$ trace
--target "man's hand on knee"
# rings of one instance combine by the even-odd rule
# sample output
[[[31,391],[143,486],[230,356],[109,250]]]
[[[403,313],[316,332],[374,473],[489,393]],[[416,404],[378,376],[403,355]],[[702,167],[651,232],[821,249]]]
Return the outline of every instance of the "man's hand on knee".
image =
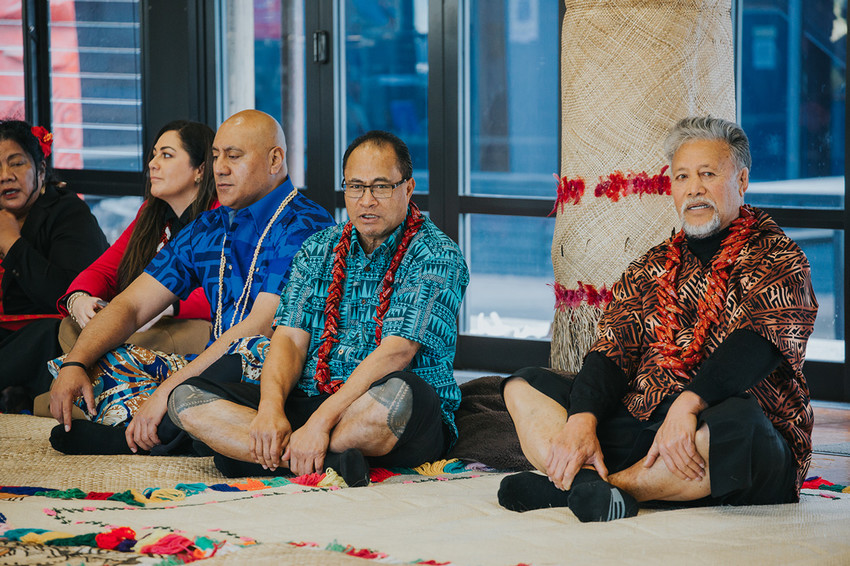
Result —
[[[290,458],[290,450],[289,443],[292,432],[291,424],[281,410],[278,412],[260,411],[251,423],[249,433],[249,448],[254,461],[269,470],[274,471],[281,465],[288,466]]]
[[[570,489],[573,479],[580,469],[585,466],[593,466],[603,479],[607,479],[607,469],[604,463],[604,459],[596,433],[596,417],[590,413],[582,413],[570,416],[568,420],[557,435],[553,438],[546,464],[546,473],[558,489],[566,490]]]
[[[655,437],[652,445],[644,461],[644,467],[648,468],[652,467],[660,455],[668,470],[677,477],[684,480],[701,480],[705,475],[706,464],[702,455],[697,451],[695,438],[698,414],[707,406],[703,400],[689,391],[685,391],[673,403]]]
[[[290,469],[297,475],[302,475],[323,471],[324,459],[330,445],[330,431],[325,426],[315,423],[312,418],[300,428],[293,432],[290,438],[288,450]]]
[[[125,431],[125,436],[128,445],[132,452],[136,453],[139,448],[148,451],[156,445],[161,443],[156,431],[167,410],[167,397],[163,394],[157,395],[159,388],[141,405]]]

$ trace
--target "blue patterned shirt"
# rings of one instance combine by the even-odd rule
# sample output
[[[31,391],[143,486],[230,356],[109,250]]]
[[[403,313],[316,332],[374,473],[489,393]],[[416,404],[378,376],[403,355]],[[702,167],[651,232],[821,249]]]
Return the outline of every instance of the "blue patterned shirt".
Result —
[[[456,438],[454,414],[460,403],[460,391],[453,373],[453,362],[456,348],[458,311],[469,280],[468,268],[459,247],[426,217],[417,234],[412,240],[396,274],[389,308],[384,318],[382,337],[397,336],[416,342],[421,345],[408,368],[432,386],[440,396],[443,419]],[[368,258],[359,243],[356,229],[352,230],[352,241],[347,261],[344,293],[340,303],[339,341],[332,350],[329,361],[331,379],[346,380],[354,370],[375,348],[376,311],[382,282],[403,233],[403,223]],[[333,250],[341,235],[343,224],[323,231],[309,238],[293,261],[291,278],[281,298],[273,325],[304,329],[311,335],[305,366],[297,387],[309,395],[319,394],[314,377],[325,319],[324,310],[328,287],[332,280]]]
[[[239,322],[235,307],[244,287],[257,242],[277,209],[294,188],[288,178],[284,183],[250,206],[237,210],[224,206],[202,213],[157,254],[145,270],[181,299],[185,299],[194,288],[201,286],[209,299],[211,307],[211,317],[214,321],[219,298],[219,273],[223,239],[226,235],[224,254],[226,262],[222,293],[222,332]],[[256,263],[245,316],[249,313],[259,292],[280,294],[288,281],[292,259],[305,240],[316,232],[333,224],[331,216],[322,208],[298,193],[277,218],[264,240]]]

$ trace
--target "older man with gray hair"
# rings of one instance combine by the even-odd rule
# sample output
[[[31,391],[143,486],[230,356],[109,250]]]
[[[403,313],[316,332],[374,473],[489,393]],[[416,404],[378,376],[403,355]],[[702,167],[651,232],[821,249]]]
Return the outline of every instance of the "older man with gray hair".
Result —
[[[605,521],[637,515],[639,502],[654,500],[740,505],[796,502],[810,461],[813,416],[802,365],[817,311],[807,257],[765,212],[743,204],[751,166],[748,138],[739,125],[712,117],[690,117],[675,124],[664,145],[671,168],[673,198],[683,229],[630,265],[613,289],[613,298],[600,320],[597,339],[576,376],[541,368],[524,368],[503,382],[503,393],[526,456],[540,473],[526,472],[505,478],[498,492],[501,505],[520,512],[545,507],[568,507],[582,521]]]

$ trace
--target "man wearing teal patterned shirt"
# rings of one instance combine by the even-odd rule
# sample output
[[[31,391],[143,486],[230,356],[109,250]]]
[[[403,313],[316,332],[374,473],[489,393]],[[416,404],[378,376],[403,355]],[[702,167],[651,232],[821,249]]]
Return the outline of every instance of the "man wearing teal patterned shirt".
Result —
[[[351,486],[368,484],[368,466],[414,466],[442,457],[457,437],[453,414],[461,398],[452,368],[456,342],[456,317],[468,280],[468,270],[458,246],[425,217],[410,200],[415,186],[409,152],[403,141],[388,132],[372,131],[353,141],[342,160],[348,223],[321,232],[308,239],[293,261],[291,279],[281,298],[271,340],[259,336],[234,342],[226,356],[199,377],[180,385],[169,398],[169,414],[174,422],[216,452],[215,463],[226,476],[276,474],[281,467],[299,475],[334,468]],[[243,383],[222,383],[223,374],[242,372]]]

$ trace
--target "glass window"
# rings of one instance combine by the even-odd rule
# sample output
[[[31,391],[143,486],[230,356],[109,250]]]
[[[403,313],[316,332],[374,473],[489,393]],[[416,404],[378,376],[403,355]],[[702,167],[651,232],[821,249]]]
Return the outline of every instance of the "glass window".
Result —
[[[845,81],[846,71],[846,0],[742,0],[742,34],[740,44],[741,122],[750,140],[753,162],[748,200],[753,204],[773,207],[844,208]]]
[[[843,209],[845,205],[845,174],[846,0],[742,0],[742,30],[739,59],[741,83],[740,120],[750,139],[753,163],[747,201],[758,206]],[[800,245],[810,261],[815,292],[820,305],[814,333],[808,347],[807,360],[844,361],[845,295],[842,231],[811,229],[789,229],[785,232]]]
[[[287,141],[287,165],[292,182],[299,187],[305,186],[306,157],[306,102],[304,0],[256,0],[253,4],[236,0],[226,0],[222,13],[225,43],[224,54],[220,61],[222,82],[221,96],[222,120],[243,109],[254,108],[267,113],[277,119],[283,126]],[[253,36],[253,43],[241,41],[247,35]]]
[[[254,36],[254,76],[256,109],[267,113],[282,121],[282,95],[283,69],[281,48],[282,42],[281,0],[255,0],[253,4]]]
[[[467,93],[464,143],[468,183],[463,186],[466,194],[537,196],[553,198],[552,174],[559,171],[558,133],[560,120],[559,55],[557,47],[559,43],[558,0],[473,0],[467,3],[468,32],[465,37],[468,60],[464,66],[467,70]]]
[[[306,104],[304,0],[256,0],[254,4],[255,107],[277,118],[284,128],[287,140],[287,162],[290,176],[295,185],[301,187],[305,186],[306,158]]]
[[[557,188],[551,174],[559,172],[559,39],[558,0],[501,0],[497,2],[473,0],[465,4],[464,63],[461,146],[463,170],[462,194],[537,197],[553,199]],[[536,218],[470,213],[462,219],[461,242],[470,267],[471,280],[465,301],[461,328],[463,332],[478,335],[544,339],[548,336],[553,315],[554,299],[551,284],[554,278],[550,251],[556,218]]]
[[[344,0],[341,20],[343,41],[340,67],[343,71],[341,83],[341,117],[344,131],[340,154],[354,138],[370,130],[379,129],[390,131],[400,137],[409,147],[413,161],[417,192],[428,192],[428,125],[427,118],[428,74],[428,0],[386,0],[378,3],[373,0]]]
[[[142,167],[142,135],[139,15],[138,0],[50,0],[50,44],[52,95],[52,122],[55,138],[54,166],[58,168],[139,171]]]
[[[553,270],[550,252],[556,218],[543,218],[477,214],[470,214],[463,217],[462,243],[470,272],[470,282],[464,302],[461,326],[463,332],[478,335],[543,339],[549,337],[553,313],[554,301],[552,288]]]
[[[25,91],[23,60],[23,36],[21,6],[20,0],[0,0],[0,118],[10,118],[25,119],[24,97]]]
[[[798,244],[807,256],[811,266],[814,291],[819,305],[814,331],[808,343],[806,359],[824,361],[844,361],[844,342],[846,287],[844,283],[844,231],[817,229],[801,229],[785,229],[786,234]]]
[[[144,198],[137,196],[126,196],[120,197],[85,195],[85,200],[97,220],[109,243],[113,244],[135,218]]]

